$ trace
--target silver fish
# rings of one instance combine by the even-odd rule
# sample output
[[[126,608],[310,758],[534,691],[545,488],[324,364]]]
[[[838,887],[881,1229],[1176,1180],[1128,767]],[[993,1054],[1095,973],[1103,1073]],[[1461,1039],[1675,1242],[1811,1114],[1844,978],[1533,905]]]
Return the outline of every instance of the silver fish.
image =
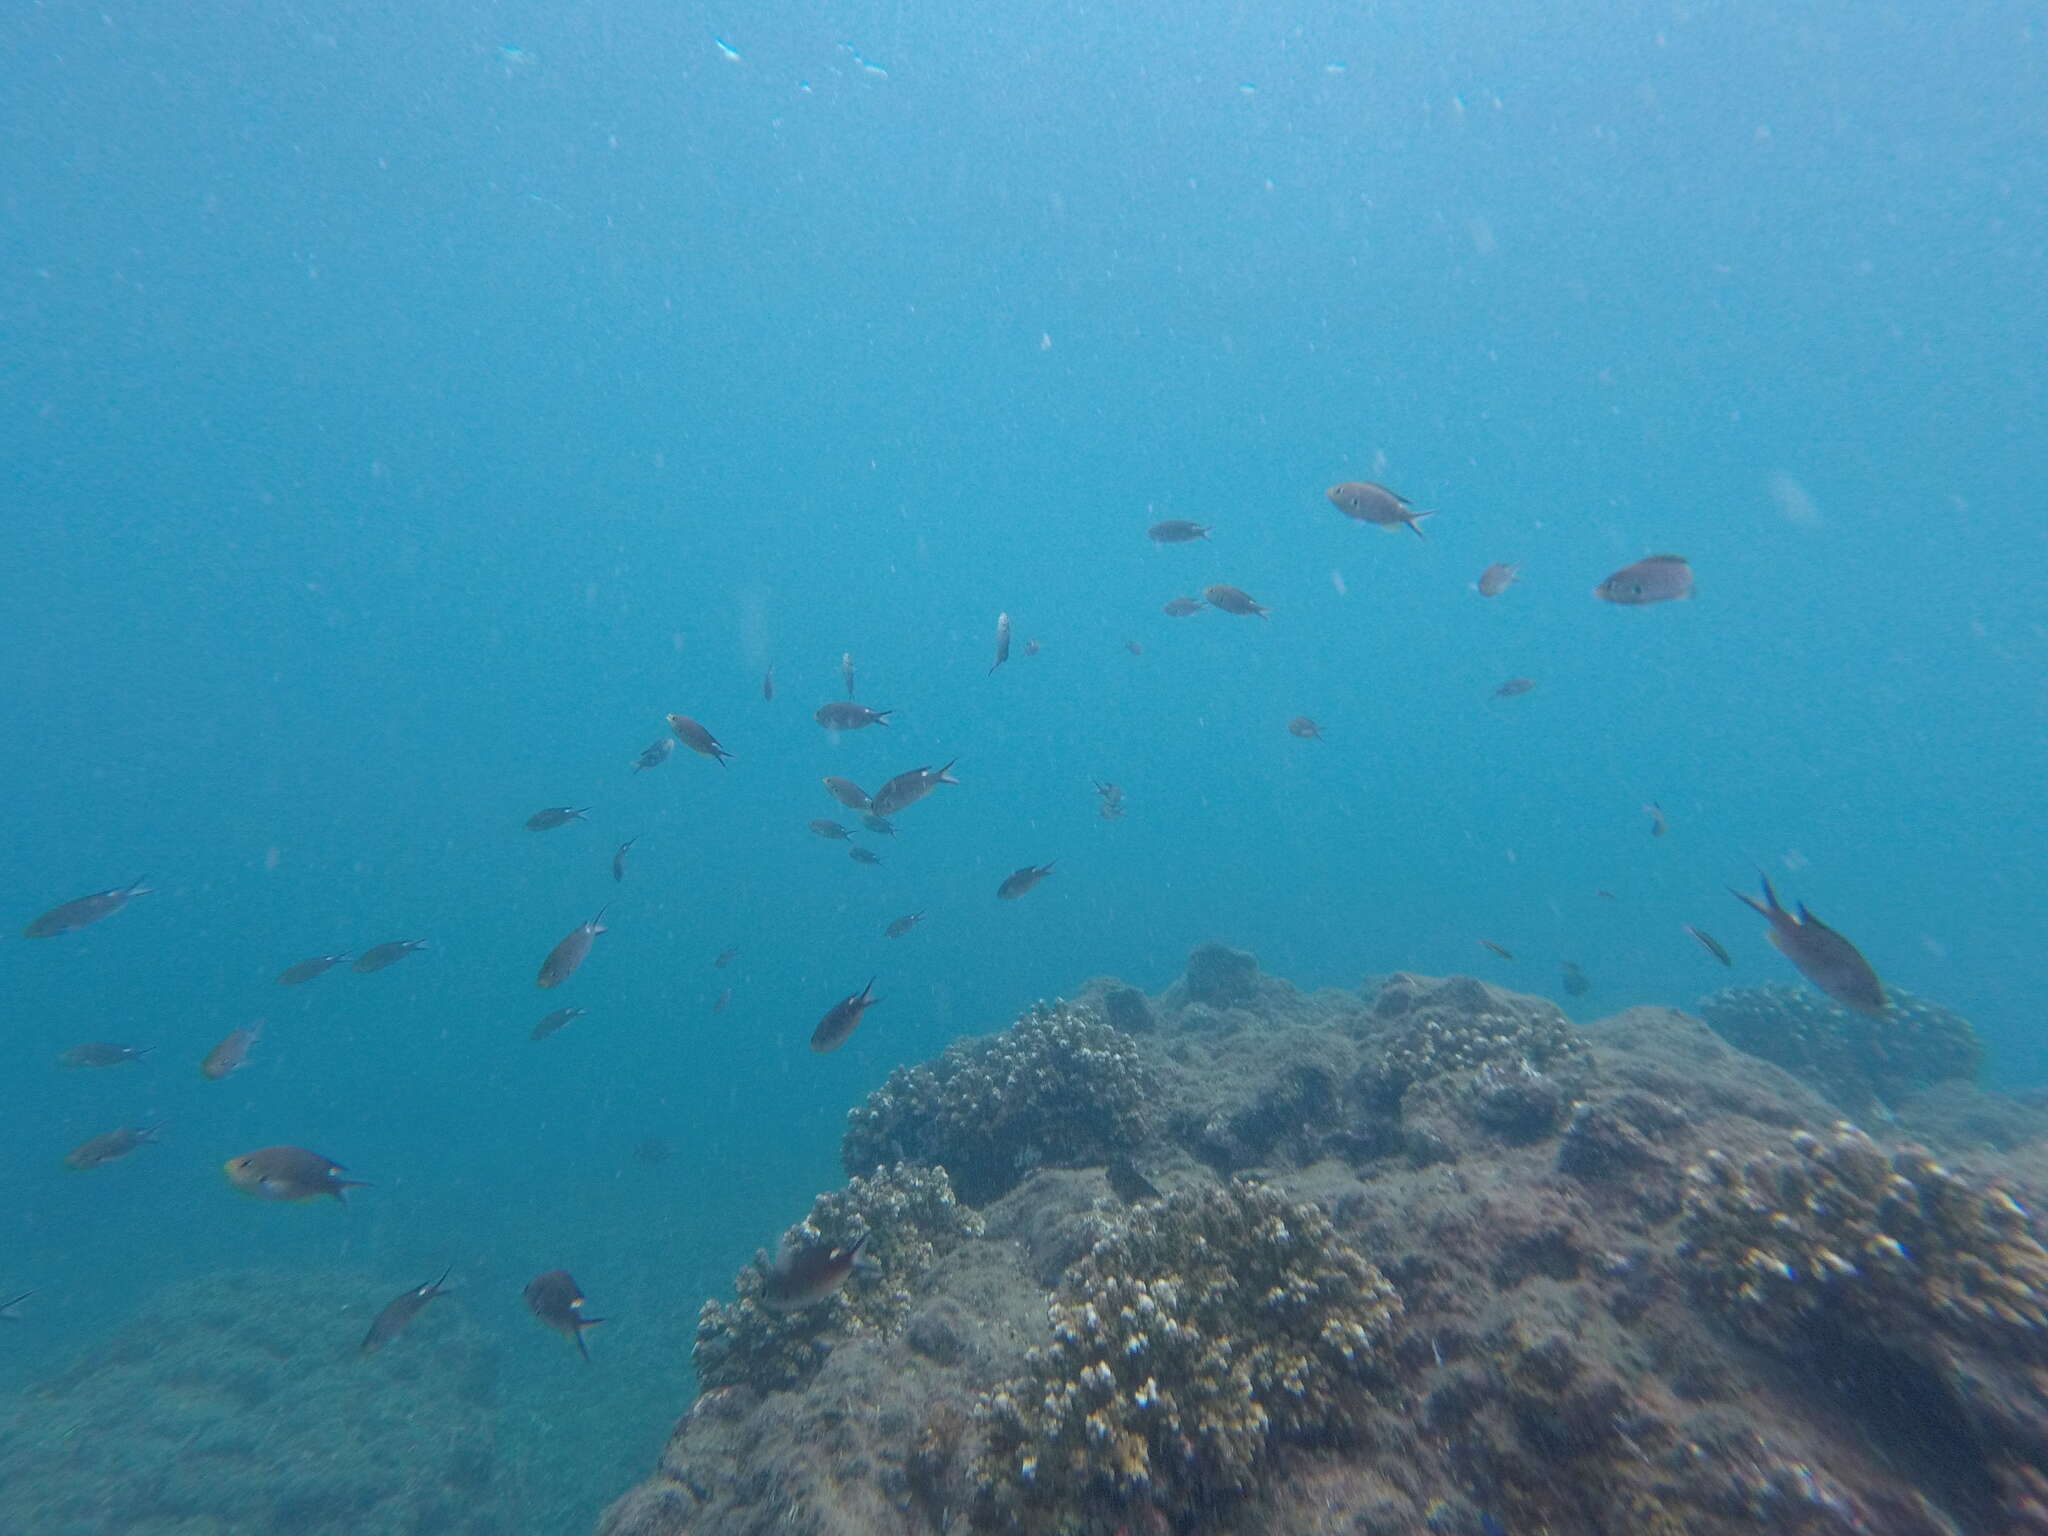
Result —
[[[1436,515],[1434,511],[1414,511],[1406,498],[1384,486],[1370,482],[1345,482],[1329,488],[1326,494],[1330,502],[1347,517],[1387,528],[1406,527],[1427,541],[1419,525],[1422,519]]]
[[[1001,612],[998,618],[996,628],[996,638],[994,660],[989,669],[991,674],[1008,659],[1011,644],[1012,624],[1008,612]]]
[[[1638,606],[1692,598],[1694,590],[1693,572],[1685,557],[1663,554],[1645,558],[1614,573],[1595,587],[1593,595],[1604,601],[1625,606]]]
[[[846,697],[850,699],[854,698],[856,690],[856,677],[853,659],[850,652],[844,652],[841,661],[841,671]]]

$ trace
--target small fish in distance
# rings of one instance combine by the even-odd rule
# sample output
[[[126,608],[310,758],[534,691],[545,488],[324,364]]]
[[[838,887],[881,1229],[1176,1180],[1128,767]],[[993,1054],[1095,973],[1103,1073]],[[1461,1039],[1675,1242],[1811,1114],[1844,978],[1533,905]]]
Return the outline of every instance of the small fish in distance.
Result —
[[[1668,820],[1657,803],[1651,801],[1642,808],[1652,818],[1650,832],[1653,837],[1664,837],[1668,830]]]
[[[1162,612],[1167,616],[1177,618],[1191,616],[1202,611],[1206,605],[1202,600],[1185,595],[1174,597],[1162,605]]]
[[[842,654],[841,663],[841,674],[846,698],[851,699],[855,697],[856,689],[856,673],[853,659],[850,651]]]
[[[360,1345],[359,1354],[366,1356],[372,1354],[398,1336],[430,1302],[445,1293],[445,1284],[452,1267],[443,1271],[439,1278],[408,1290],[391,1300],[376,1316]]]
[[[774,667],[771,663],[765,670],[761,687],[762,700],[772,702],[775,694]]]
[[[401,940],[379,944],[361,953],[351,967],[352,971],[359,974],[370,974],[389,967],[416,951],[427,948],[428,940]]]
[[[874,834],[893,838],[896,834],[893,823],[887,818],[879,815],[870,809],[862,812],[860,818],[864,827]]]
[[[847,840],[851,835],[848,829],[841,824],[825,818],[815,818],[808,823],[808,830],[815,835],[830,840]]]
[[[537,1276],[524,1288],[524,1297],[530,1310],[544,1325],[572,1339],[586,1363],[590,1357],[583,1335],[586,1330],[600,1325],[605,1319],[584,1315],[586,1299],[572,1276],[565,1270],[555,1270]]]
[[[827,776],[821,781],[828,793],[841,805],[852,810],[864,812],[871,807],[871,797],[855,782],[840,776]]]
[[[997,621],[994,660],[989,669],[990,675],[1008,659],[1010,649],[1012,628],[1010,616],[1007,612],[1000,612]]]
[[[1516,958],[1510,950],[1495,942],[1484,938],[1476,940],[1481,946],[1508,961],[1513,962]]]
[[[200,1075],[210,1081],[221,1081],[246,1064],[250,1051],[260,1039],[266,1022],[259,1018],[247,1026],[232,1030],[209,1051],[200,1064]]]
[[[346,952],[312,957],[289,966],[276,977],[276,984],[283,986],[294,986],[303,984],[323,974],[334,966],[350,958]]]
[[[133,1047],[101,1042],[88,1042],[67,1049],[57,1058],[61,1065],[75,1069],[96,1069],[116,1066],[137,1061],[155,1049],[154,1047]]]
[[[727,967],[740,951],[736,945],[721,950],[714,960],[714,967],[720,969]]]
[[[1001,882],[996,894],[999,900],[1015,900],[1030,892],[1052,872],[1056,861],[1050,861],[1044,866],[1025,866],[1014,871]]]
[[[672,736],[665,736],[643,749],[632,766],[635,773],[659,767],[669,759],[676,747],[676,739]]]
[[[1211,528],[1191,521],[1179,519],[1170,519],[1155,523],[1148,529],[1147,536],[1156,544],[1162,545],[1194,542],[1208,539]]]
[[[732,999],[734,989],[730,986],[726,986],[714,1000],[711,1009],[713,1015],[722,1014],[729,1005]]]
[[[608,931],[601,921],[607,908],[601,908],[598,914],[573,930],[555,945],[538,970],[536,985],[542,989],[551,989],[566,981],[586,960],[594,944],[595,937]]]
[[[1503,593],[1514,584],[1518,576],[1520,567],[1514,564],[1496,563],[1487,567],[1481,574],[1476,583],[1476,589],[1482,597],[1493,598]]]
[[[1141,657],[1144,653],[1144,649],[1141,643],[1135,640],[1126,640],[1125,648],[1129,654]]]
[[[300,1202],[329,1196],[345,1205],[345,1189],[369,1186],[364,1182],[339,1177],[347,1170],[332,1160],[303,1148],[280,1145],[265,1148],[227,1160],[222,1169],[234,1188],[257,1199],[284,1202]]]
[[[1620,606],[1639,606],[1692,598],[1695,580],[1689,563],[1684,557],[1664,554],[1645,558],[1612,574],[1593,589],[1595,598]]]
[[[832,1005],[815,1028],[809,1045],[814,1052],[825,1053],[837,1049],[857,1028],[865,1011],[879,1002],[872,994],[873,982],[872,978],[862,991],[844,998]]]
[[[576,1019],[586,1015],[589,1010],[579,1007],[564,1007],[553,1010],[536,1023],[530,1033],[529,1040],[536,1041],[544,1039]]]
[[[883,862],[880,856],[869,849],[857,845],[849,848],[849,856],[853,861],[868,865],[879,865]]]
[[[708,729],[690,717],[672,713],[665,717],[679,742],[694,752],[712,759],[723,766],[732,755],[719,743]]]
[[[895,710],[876,710],[861,704],[845,701],[833,701],[819,707],[814,713],[814,718],[819,725],[829,730],[860,730],[872,725],[888,725],[887,717]]]
[[[828,1299],[859,1267],[869,1234],[864,1233],[848,1247],[834,1247],[826,1243],[806,1244],[786,1236],[773,1263],[764,1271],[759,1304],[771,1312],[785,1313],[801,1310]]]
[[[1287,728],[1290,734],[1300,739],[1320,741],[1324,739],[1322,731],[1318,724],[1309,717],[1302,716],[1294,718],[1288,722]]]
[[[630,850],[639,839],[638,835],[621,843],[616,849],[611,862],[612,873],[615,883],[622,883],[625,875],[627,856]]]
[[[1525,677],[1515,677],[1503,682],[1492,691],[1492,698],[1511,698],[1524,695],[1532,691],[1537,685],[1535,680]]]
[[[586,821],[589,808],[551,807],[536,812],[525,821],[525,828],[530,832],[539,832],[556,829],[573,821]]]
[[[908,934],[922,921],[925,913],[919,912],[901,916],[891,921],[884,930],[884,936],[891,939],[899,938]]]
[[[1708,953],[1725,967],[1732,967],[1732,959],[1729,952],[1721,942],[1705,931],[1693,925],[1685,924],[1682,930],[1688,934]]]
[[[155,1143],[160,1138],[160,1127],[123,1127],[91,1138],[73,1149],[64,1159],[66,1166],[77,1171],[91,1170],[126,1156],[142,1146]]]
[[[24,928],[24,937],[31,939],[44,938],[78,930],[100,921],[120,910],[133,898],[154,893],[142,880],[128,887],[102,891],[68,901],[39,916]]]
[[[35,1288],[17,1294],[0,1303],[0,1321],[17,1322],[22,1320],[17,1309],[24,1302],[39,1292]]]
[[[1269,610],[1258,603],[1240,588],[1225,584],[1215,584],[1204,588],[1204,596],[1211,605],[1225,612],[1240,616],[1257,616],[1263,619],[1270,618]]]
[[[1405,527],[1426,541],[1420,522],[1425,518],[1436,515],[1435,511],[1415,511],[1406,498],[1382,485],[1370,482],[1343,482],[1328,489],[1326,497],[1338,510],[1351,519],[1390,529]]]
[[[957,758],[934,770],[927,765],[900,773],[883,784],[872,797],[870,808],[875,814],[890,817],[927,796],[940,784],[958,786],[960,781],[952,776],[951,771]]]
[[[1569,960],[1562,962],[1561,985],[1568,995],[1576,997],[1586,995],[1592,988],[1592,982],[1578,964]]]
[[[1770,922],[1770,940],[1806,979],[1838,1003],[1870,1017],[1885,1017],[1890,1004],[1875,970],[1849,940],[1811,914],[1803,902],[1799,904],[1796,917],[1781,906],[1768,878],[1760,875],[1765,899],[1762,903],[1737,890],[1730,892]]]

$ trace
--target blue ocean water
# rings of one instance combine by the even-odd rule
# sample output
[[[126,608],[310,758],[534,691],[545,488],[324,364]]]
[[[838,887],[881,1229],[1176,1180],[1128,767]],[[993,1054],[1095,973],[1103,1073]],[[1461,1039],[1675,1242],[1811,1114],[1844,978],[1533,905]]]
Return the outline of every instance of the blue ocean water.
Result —
[[[1194,941],[1221,936],[1306,987],[1402,968],[1553,992],[1566,957],[1595,980],[1578,1017],[1791,974],[1725,890],[1764,870],[1854,938],[1886,977],[1972,1017],[2007,1088],[2048,1078],[2035,977],[2044,899],[2045,636],[2038,584],[2048,240],[2042,41],[2030,6],[1992,3],[1941,18],[1848,5],[1356,6],[546,7],[36,7],[1,17],[0,356],[10,920],[145,875],[157,892],[91,930],[4,949],[9,1111],[0,1122],[0,1295],[37,1286],[32,1323],[0,1335],[0,1384],[45,1376],[161,1285],[230,1265],[352,1262],[411,1285],[447,1265],[501,1341],[548,1507],[534,1529],[567,1529],[648,1466],[688,1392],[696,1305],[831,1184],[844,1112],[889,1072],[1101,972],[1162,987]],[[958,756],[961,782],[906,812],[877,869],[806,833],[827,772],[863,782]],[[221,1159],[271,1141],[315,1146],[374,1184],[347,1209],[271,1209],[231,1197]],[[551,1267],[572,1269],[607,1324],[589,1369],[523,1314],[519,1286]],[[1614,567],[1668,549],[1694,562],[1697,600],[1632,611],[1590,596]],[[1433,509],[1426,541],[1345,521],[1323,488],[1381,479]],[[292,960],[416,936],[433,948],[384,973],[273,987]],[[889,726],[832,740],[811,721],[847,651]],[[671,710],[701,718],[735,755],[628,771]],[[87,1175],[59,1162],[86,1135],[161,1119],[164,1144]],[[609,901],[609,934],[559,993],[531,983],[550,945]],[[817,1016],[872,975],[884,1002],[836,1055],[806,1050]],[[270,1022],[247,1070],[214,1084],[193,1069],[215,1039],[258,1015]],[[141,1067],[66,1074],[54,1055],[86,1038],[157,1046]],[[1272,619],[1158,612],[1212,581],[1245,587]],[[1157,549],[1144,528],[1166,516],[1214,525],[1209,542]],[[543,805],[591,806],[590,823],[532,836],[521,823]],[[1011,868],[1059,860],[1025,901],[993,899]],[[526,1032],[558,1002],[591,1012],[540,1045]],[[1490,561],[1524,567],[1502,598],[1470,590]],[[1015,616],[1017,650],[989,676],[996,613]],[[1101,821],[1090,779],[1124,786],[1129,815]],[[1680,931],[1689,922],[1735,951],[1726,974]]]

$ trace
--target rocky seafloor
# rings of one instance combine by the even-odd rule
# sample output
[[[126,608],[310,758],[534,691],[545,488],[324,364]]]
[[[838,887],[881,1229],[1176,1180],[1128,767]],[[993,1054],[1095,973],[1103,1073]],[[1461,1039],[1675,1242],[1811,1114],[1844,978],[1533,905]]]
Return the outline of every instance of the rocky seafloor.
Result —
[[[1722,994],[1704,1007],[1724,1034],[1680,1011],[1642,1007],[1581,1027],[1552,1004],[1473,981],[1394,974],[1353,990],[1301,994],[1238,952],[1205,945],[1182,980],[1155,999],[1109,981],[895,1075],[848,1118],[845,1187],[823,1195],[792,1235],[798,1245],[867,1242],[869,1262],[824,1303],[796,1312],[767,1308],[758,1267],[704,1309],[695,1353],[700,1389],[652,1474],[603,1515],[602,1536],[1004,1532],[1155,1536],[1171,1532],[1647,1536],[1765,1532],[1977,1536],[2048,1533],[2048,1259],[2034,1202],[2048,1195],[2048,1111],[1973,1088],[1978,1054],[1962,1020],[1915,998],[1888,1031],[1789,987]]]

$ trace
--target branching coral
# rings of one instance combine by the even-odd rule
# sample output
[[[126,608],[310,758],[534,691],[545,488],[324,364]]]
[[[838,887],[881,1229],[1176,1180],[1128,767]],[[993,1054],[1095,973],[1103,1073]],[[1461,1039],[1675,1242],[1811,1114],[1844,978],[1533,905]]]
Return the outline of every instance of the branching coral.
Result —
[[[1253,1493],[1280,1444],[1340,1443],[1356,1433],[1368,1386],[1383,1365],[1400,1299],[1378,1270],[1342,1240],[1318,1207],[1289,1203],[1268,1187],[1243,1181],[1170,1196],[1109,1218],[1089,1255],[1069,1271],[1049,1308],[1053,1342],[1030,1353],[1028,1375],[993,1390],[983,1404],[990,1435],[982,1477],[982,1519],[1025,1532],[1108,1530],[1139,1506],[1179,1518]]]
[[[912,1288],[947,1248],[982,1231],[981,1217],[955,1200],[945,1169],[899,1165],[849,1180],[846,1189],[819,1194],[807,1219],[785,1234],[784,1242],[805,1247],[846,1248],[866,1235],[862,1264],[826,1299],[795,1311],[773,1311],[761,1302],[769,1256],[765,1251],[736,1276],[733,1302],[706,1301],[700,1314],[693,1357],[701,1391],[745,1383],[761,1390],[787,1389],[806,1382],[829,1354],[833,1336],[866,1332],[893,1333],[903,1325],[912,1299]]]
[[[1810,990],[1780,983],[1723,990],[1703,1000],[1699,1011],[1707,1024],[1737,1049],[1780,1065],[1851,1115],[1864,1115],[1942,1080],[1975,1078],[1982,1061],[1982,1047],[1970,1023],[1950,1009],[1894,987],[1888,990],[1892,1005],[1882,1019],[1855,1013]]]
[[[977,1206],[1004,1194],[1040,1162],[1093,1166],[1136,1144],[1142,1129],[1140,1111],[1154,1087],[1132,1040],[1086,1006],[1057,1003],[1035,1007],[1001,1035],[957,1042],[935,1061],[896,1070],[864,1103],[849,1112],[841,1159],[849,1174],[864,1173],[886,1160],[936,1163],[947,1169],[961,1198]]]

